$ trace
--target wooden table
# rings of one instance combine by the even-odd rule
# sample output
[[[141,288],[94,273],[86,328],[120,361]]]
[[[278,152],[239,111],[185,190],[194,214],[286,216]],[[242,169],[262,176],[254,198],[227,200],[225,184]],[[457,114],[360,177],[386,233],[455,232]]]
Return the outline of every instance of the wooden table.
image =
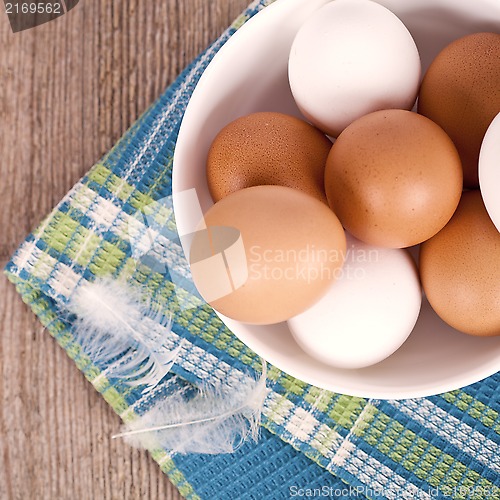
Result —
[[[16,247],[84,173],[109,149],[187,64],[231,22],[247,4],[247,0],[80,0],[79,4],[64,16],[32,29],[13,34],[5,12],[0,13],[0,258],[2,268]],[[29,500],[90,499],[179,499],[179,494],[146,453],[131,449],[118,440],[112,442],[109,437],[120,425],[120,420],[94,390],[25,306],[3,275],[0,279],[0,400],[0,498]]]

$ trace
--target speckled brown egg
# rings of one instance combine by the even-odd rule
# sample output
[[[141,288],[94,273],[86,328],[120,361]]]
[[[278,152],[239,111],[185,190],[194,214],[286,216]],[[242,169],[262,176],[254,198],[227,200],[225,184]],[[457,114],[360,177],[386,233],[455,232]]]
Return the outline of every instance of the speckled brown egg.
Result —
[[[478,187],[478,161],[481,143],[488,127],[492,120],[500,111],[500,34],[492,33],[476,33],[454,41],[439,53],[427,71],[422,82],[418,102],[418,111],[433,120],[445,130],[454,142],[459,152],[462,161],[464,174],[464,186],[472,188]]]
[[[226,316],[242,322],[254,324],[271,324],[284,321],[306,310],[324,295],[341,271],[346,251],[346,238],[339,220],[326,204],[309,195],[288,187],[267,185],[251,187],[232,193],[213,205],[204,216],[206,229],[195,233],[190,250],[190,261],[193,280],[204,299],[216,310]]]
[[[365,115],[348,126],[341,134],[333,146],[327,160],[325,175],[325,187],[329,203],[346,229],[357,238],[376,246],[399,248],[415,245],[433,236],[449,221],[459,202],[462,189],[462,169],[457,151],[451,140],[441,128],[426,117],[404,110],[384,110]]]
[[[300,190],[326,203],[324,188],[324,174],[325,162],[332,144],[321,131],[304,121],[292,116],[275,112],[259,112],[242,117],[230,123],[219,132],[212,144],[208,154],[206,171],[209,190],[214,201],[218,201],[231,193],[247,187],[262,185],[280,185]]]
[[[421,245],[420,258],[420,273],[423,286],[429,302],[440,317],[447,323],[458,330],[472,335],[483,336],[491,336],[500,335],[500,235],[487,214],[479,190],[464,192],[456,212],[447,225],[435,236]]]

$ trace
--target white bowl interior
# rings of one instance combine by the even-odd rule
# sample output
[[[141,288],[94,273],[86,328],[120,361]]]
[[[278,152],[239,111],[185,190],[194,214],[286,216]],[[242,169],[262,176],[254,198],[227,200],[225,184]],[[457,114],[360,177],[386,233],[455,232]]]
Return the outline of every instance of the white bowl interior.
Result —
[[[257,111],[278,111],[301,116],[292,98],[287,79],[287,65],[290,46],[297,31],[310,14],[331,0],[278,0],[245,24],[222,48],[206,70],[192,96],[181,127],[174,157],[173,176],[174,211],[180,232],[188,232],[190,216],[178,208],[176,193],[192,188],[196,189],[203,211],[213,204],[208,190],[205,172],[206,154],[215,136],[225,125],[238,117]],[[458,332],[442,322],[424,299],[417,325],[407,341],[397,352],[385,360],[368,368],[353,370],[335,368],[319,362],[303,352],[294,340],[285,323],[267,326],[246,325],[221,316],[226,325],[249,347],[264,358],[292,376],[328,390],[363,397],[394,399],[426,396],[465,386],[497,372],[500,368],[500,338],[476,338]],[[412,34],[419,49],[424,71],[438,52],[451,41],[466,34],[483,31],[500,32],[500,3],[496,0],[379,0],[402,20]]]

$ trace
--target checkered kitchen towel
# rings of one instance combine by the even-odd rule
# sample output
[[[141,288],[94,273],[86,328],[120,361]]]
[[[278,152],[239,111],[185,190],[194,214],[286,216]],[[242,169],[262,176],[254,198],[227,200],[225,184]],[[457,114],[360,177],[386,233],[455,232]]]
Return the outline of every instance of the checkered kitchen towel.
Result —
[[[72,190],[20,247],[5,270],[24,300],[102,396],[124,419],[138,413],[167,391],[208,380],[234,380],[259,366],[259,358],[239,341],[187,285],[184,290],[181,279],[175,278],[176,260],[181,254],[170,207],[158,202],[170,196],[172,156],[181,118],[195,86],[206,65],[239,25],[271,2],[262,0],[253,4],[207,51],[200,55],[104,158]],[[418,499],[443,498],[500,499],[500,373],[467,388],[433,397],[401,401],[368,400],[325,391],[288,376],[274,367],[270,367],[260,442],[248,442],[235,453],[211,456],[193,454],[181,456],[158,451],[152,456],[187,499],[277,499],[299,497]],[[71,323],[61,317],[59,307],[81,283],[109,273],[143,285],[165,309],[174,311],[176,337],[186,339],[178,362],[165,381],[147,396],[104,375],[103,368],[85,356],[73,339]],[[167,274],[155,266],[158,260],[135,259],[131,233],[136,243],[146,231],[147,222],[135,216],[145,209],[167,229],[156,235],[155,245],[167,258]],[[192,301],[193,308],[179,308],[178,294]]]

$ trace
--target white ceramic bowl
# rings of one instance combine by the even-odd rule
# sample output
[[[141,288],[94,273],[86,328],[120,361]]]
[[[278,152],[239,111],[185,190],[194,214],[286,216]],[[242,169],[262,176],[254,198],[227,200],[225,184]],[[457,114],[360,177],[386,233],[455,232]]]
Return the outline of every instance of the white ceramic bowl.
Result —
[[[174,158],[173,177],[174,209],[179,230],[185,232],[189,225],[189,214],[183,213],[175,193],[195,187],[203,209],[208,209],[212,204],[207,185],[205,171],[206,156],[211,142],[223,126],[238,117],[257,111],[278,111],[300,116],[290,92],[287,76],[287,65],[290,46],[297,31],[310,14],[331,0],[278,0],[249,21],[224,45],[206,70],[193,94],[181,126]],[[425,300],[417,325],[407,341],[397,352],[382,362],[367,368],[354,370],[333,368],[314,359],[302,351],[293,339],[285,323],[268,326],[250,326],[221,316],[222,320],[245,344],[271,363],[293,376],[322,388],[351,395],[384,399],[396,399],[426,396],[462,387],[480,380],[500,370],[500,338],[475,338],[458,332],[441,322]],[[500,3],[496,0],[379,0],[401,18],[414,37],[420,52],[424,71],[438,52],[453,40],[467,34],[482,31],[500,32]]]

